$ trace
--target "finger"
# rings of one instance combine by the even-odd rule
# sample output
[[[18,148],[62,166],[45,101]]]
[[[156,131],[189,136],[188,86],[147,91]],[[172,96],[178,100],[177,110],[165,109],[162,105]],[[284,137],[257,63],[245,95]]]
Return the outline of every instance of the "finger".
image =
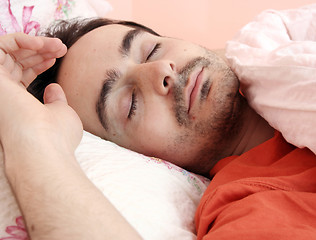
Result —
[[[50,59],[54,59],[58,57],[60,55],[57,53],[44,53],[46,54],[38,55],[32,55],[24,59],[18,61],[19,64],[22,68],[23,69],[31,68],[42,63],[43,62]]]
[[[6,54],[4,57],[4,58],[1,65],[6,69],[8,73],[10,73],[14,70],[15,64],[14,60],[12,58],[9,54]]]
[[[60,85],[56,83],[54,83],[47,86],[44,92],[44,97],[43,95],[45,105],[53,114],[58,116],[56,123],[60,122],[63,129],[61,133],[68,132],[64,136],[67,140],[63,146],[68,147],[72,151],[77,147],[81,140],[82,136],[83,127],[79,117],[75,111],[68,105],[65,94]],[[71,123],[67,125],[67,119],[71,119]],[[63,121],[57,121],[61,119]]]
[[[14,53],[14,59],[20,63],[25,68],[27,68],[40,63],[41,62],[47,59],[54,58],[59,58],[63,56],[64,56],[67,51],[67,49],[68,48],[64,47],[55,52],[47,52],[39,53],[32,50],[29,50],[19,51],[19,53]]]
[[[44,44],[42,38],[28,35],[27,34],[19,33],[13,33],[15,34],[10,34],[2,36],[1,35],[0,42],[0,48],[4,50],[5,52],[9,53],[22,49],[38,50],[42,48]]]
[[[57,38],[39,37],[42,39],[43,43],[43,47],[40,49],[38,51],[39,54],[51,53],[55,54],[53,55],[56,59],[65,55],[67,51],[67,48],[65,44],[63,44],[61,40]]]
[[[13,54],[16,60],[21,61],[30,57],[37,56],[41,56],[45,59],[50,58],[57,58],[61,57],[65,55],[67,51],[67,47],[63,44],[60,45],[59,43],[61,43],[59,39],[56,39],[58,44],[57,45],[53,47],[43,48],[37,51],[33,50],[25,49],[19,49],[19,50],[12,53],[10,54]]]
[[[67,47],[63,44],[61,40],[56,38],[50,38],[41,36],[39,37],[30,36],[22,33],[14,33],[16,34],[11,34],[0,37],[0,47],[4,52],[12,55],[16,60],[20,61],[31,56],[36,55],[46,55],[51,53],[50,57],[57,58],[61,57],[67,53]]]
[[[32,67],[33,72],[37,75],[36,76],[40,74],[48,69],[54,65],[56,61],[56,59],[48,59],[44,61],[39,64],[35,65],[37,66]]]
[[[21,61],[30,57],[38,55],[38,52],[34,50],[24,49],[20,49],[16,51],[10,53],[11,55],[12,56],[13,56],[16,61]]]
[[[40,74],[48,69],[53,66],[56,60],[57,59],[49,59],[37,65],[27,69],[23,71],[22,78],[22,82],[25,87],[28,87],[31,82],[36,78],[36,76]]]
[[[58,58],[63,56],[66,54],[67,50],[66,46],[63,43],[60,49],[59,49],[55,52],[43,52],[42,54],[38,54],[38,53],[32,50],[25,50],[20,52],[24,52],[15,56],[16,60],[16,63],[20,66],[22,70],[26,70],[29,68],[35,68],[35,72],[38,74],[48,69],[47,64],[42,62],[49,62],[56,61],[53,59]],[[42,66],[44,66],[40,68],[36,65]],[[53,65],[49,65],[50,68]]]
[[[54,83],[49,85],[45,88],[43,99],[45,104],[48,104],[53,102],[60,101],[67,103],[67,100],[64,92],[59,84]]]

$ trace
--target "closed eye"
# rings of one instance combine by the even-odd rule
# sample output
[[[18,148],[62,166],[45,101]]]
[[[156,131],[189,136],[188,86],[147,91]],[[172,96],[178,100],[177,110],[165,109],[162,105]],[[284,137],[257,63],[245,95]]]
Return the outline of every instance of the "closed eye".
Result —
[[[161,47],[161,43],[157,43],[149,54],[146,59],[146,61],[150,60],[158,51]]]
[[[130,119],[135,115],[137,108],[137,101],[135,89],[132,93],[132,96],[130,108],[128,115],[128,119]]]

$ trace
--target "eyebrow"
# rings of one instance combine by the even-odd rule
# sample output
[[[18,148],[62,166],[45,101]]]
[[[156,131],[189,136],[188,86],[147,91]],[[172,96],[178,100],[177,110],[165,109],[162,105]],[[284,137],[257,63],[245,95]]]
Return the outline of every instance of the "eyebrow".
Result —
[[[129,56],[129,55],[133,40],[138,36],[143,33],[144,33],[144,30],[140,29],[141,28],[136,28],[131,30],[126,33],[123,39],[119,50],[123,57]]]
[[[104,129],[107,130],[109,129],[109,123],[108,118],[106,115],[107,101],[109,94],[113,88],[114,85],[117,80],[120,76],[120,72],[119,71],[115,69],[111,69],[106,72],[106,77],[103,83],[98,100],[96,106],[96,111],[99,119]]]
[[[106,71],[106,76],[101,89],[96,105],[96,110],[99,120],[104,128],[107,132],[109,129],[109,122],[108,117],[106,113],[107,106],[107,102],[109,95],[118,79],[120,78],[121,74],[117,69],[111,69]],[[119,48],[119,51],[122,56],[125,57],[129,56],[131,47],[133,43],[133,42],[137,36],[144,32],[144,30],[140,29],[132,29],[127,32],[124,36],[122,40],[121,44]]]

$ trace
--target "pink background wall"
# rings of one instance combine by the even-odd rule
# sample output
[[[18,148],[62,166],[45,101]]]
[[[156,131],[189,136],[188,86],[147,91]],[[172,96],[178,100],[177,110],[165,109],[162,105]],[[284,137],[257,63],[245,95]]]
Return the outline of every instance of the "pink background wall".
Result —
[[[155,0],[108,0],[114,9],[107,17],[137,21],[152,28],[160,34],[185,39],[203,45],[212,49],[225,47],[225,42],[233,37],[236,32],[244,25],[250,21],[263,10],[268,9],[285,9],[298,7],[316,2],[316,0],[192,0]]]

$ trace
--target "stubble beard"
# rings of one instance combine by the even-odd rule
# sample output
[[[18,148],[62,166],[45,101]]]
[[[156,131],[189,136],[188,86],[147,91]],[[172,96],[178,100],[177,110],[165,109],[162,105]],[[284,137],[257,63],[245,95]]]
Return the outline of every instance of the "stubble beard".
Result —
[[[185,166],[190,170],[195,172],[204,174],[209,172],[210,168],[214,166],[216,162],[222,158],[230,155],[228,148],[238,134],[241,127],[243,113],[245,108],[246,102],[239,92],[239,82],[236,76],[228,66],[208,52],[209,58],[200,57],[192,60],[180,71],[178,84],[174,87],[174,109],[177,122],[179,126],[185,129],[183,133],[177,139],[175,144],[187,143],[188,141],[192,141],[188,144],[193,144],[198,146],[193,166]],[[209,91],[214,91],[210,106],[208,110],[210,114],[196,122],[188,113],[184,103],[183,88],[186,86],[188,77],[192,70],[199,66],[209,68],[222,75],[222,80],[219,84],[213,85],[211,90],[209,90],[212,79],[207,79],[203,84],[199,99],[200,102],[209,101],[207,98]]]

